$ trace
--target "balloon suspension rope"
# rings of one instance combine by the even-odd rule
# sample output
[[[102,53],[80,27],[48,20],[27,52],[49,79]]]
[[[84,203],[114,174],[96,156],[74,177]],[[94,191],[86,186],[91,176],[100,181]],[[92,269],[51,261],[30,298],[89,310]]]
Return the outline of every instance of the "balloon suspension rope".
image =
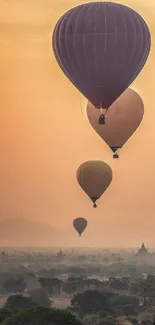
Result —
[[[105,113],[103,113],[103,106],[101,104],[100,109],[100,115],[104,115],[105,116],[108,110],[109,109],[105,109]]]
[[[93,206],[95,208],[97,208],[97,206],[95,202]]]
[[[113,158],[116,159],[120,158],[119,157],[119,153],[118,155],[119,149],[119,147],[116,152],[113,154]]]

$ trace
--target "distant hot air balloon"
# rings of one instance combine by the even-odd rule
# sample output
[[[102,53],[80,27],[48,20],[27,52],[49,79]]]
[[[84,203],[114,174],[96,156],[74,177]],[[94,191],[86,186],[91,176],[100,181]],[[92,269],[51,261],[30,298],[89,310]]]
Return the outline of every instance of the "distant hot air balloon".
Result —
[[[99,122],[103,124],[105,119],[102,109],[106,111],[134,80],[141,71],[147,60],[150,51],[151,43],[151,36],[147,25],[143,18],[134,10],[124,5],[110,2],[91,2],[85,4],[79,5],[66,12],[58,21],[53,32],[52,43],[54,55],[60,67],[66,76],[83,95],[97,108],[101,108],[101,114]]]
[[[118,158],[119,157],[117,151],[120,147],[121,148],[132,135],[141,123],[143,117],[144,111],[144,105],[142,100],[140,96],[135,91],[131,89],[127,89],[112,105],[108,111],[106,117],[106,125],[102,125],[98,124],[98,120],[99,114],[97,109],[88,101],[87,108],[87,113],[88,119],[90,123],[94,129],[107,144],[110,147],[114,154],[113,157]]]
[[[87,220],[83,218],[77,218],[73,221],[73,225],[75,229],[79,234],[80,237],[81,235],[87,226]]]
[[[98,161],[94,160],[95,161],[87,161],[80,165],[77,171],[77,179],[79,184],[86,193],[94,203],[93,207],[97,207],[96,202],[106,190],[110,184],[112,180],[112,171],[109,165],[102,161]]]

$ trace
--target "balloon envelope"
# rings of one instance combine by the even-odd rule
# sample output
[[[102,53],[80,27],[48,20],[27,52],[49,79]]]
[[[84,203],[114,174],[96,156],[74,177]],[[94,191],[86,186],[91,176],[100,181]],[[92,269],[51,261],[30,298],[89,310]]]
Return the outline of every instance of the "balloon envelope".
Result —
[[[121,148],[125,143],[128,140],[138,127],[142,120],[144,112],[144,105],[142,100],[140,96],[135,91],[131,89],[127,89],[112,105],[109,109],[106,115],[106,121],[105,125],[98,124],[99,112],[89,101],[86,108],[88,119],[90,123],[94,129],[107,144],[111,148],[113,152],[116,152],[118,148]]]
[[[78,182],[81,187],[86,193],[94,203],[94,207],[96,207],[95,203],[101,196],[106,190],[110,184],[112,180],[112,171],[109,165],[102,161],[97,161],[93,160],[95,161],[87,161],[80,165],[77,171],[77,178]]]
[[[115,100],[124,92],[137,76],[143,67],[149,54],[151,43],[150,33],[147,25],[142,17],[134,10],[122,4],[107,2],[92,2],[77,6],[69,10],[60,18],[55,27],[53,34],[52,41],[53,51],[56,59],[60,67],[66,76],[85,97],[97,108],[101,107],[106,109],[110,107]]]
[[[79,234],[81,237],[81,235],[87,226],[87,220],[83,218],[77,218],[73,221],[73,225],[75,229]]]

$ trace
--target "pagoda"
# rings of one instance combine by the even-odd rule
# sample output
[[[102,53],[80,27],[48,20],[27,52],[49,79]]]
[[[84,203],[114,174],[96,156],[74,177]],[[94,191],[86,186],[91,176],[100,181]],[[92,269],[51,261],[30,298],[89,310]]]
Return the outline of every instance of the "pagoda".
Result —
[[[148,254],[148,250],[146,248],[144,243],[143,242],[140,248],[137,253],[137,255],[147,255]]]
[[[57,257],[62,258],[66,255],[65,254],[60,248],[60,250],[57,254]]]

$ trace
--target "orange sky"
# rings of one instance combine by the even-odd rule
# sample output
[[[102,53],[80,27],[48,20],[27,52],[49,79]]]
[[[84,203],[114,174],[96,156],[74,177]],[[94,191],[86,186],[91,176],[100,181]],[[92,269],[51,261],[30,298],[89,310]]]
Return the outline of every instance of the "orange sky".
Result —
[[[43,221],[55,227],[69,228],[72,238],[71,244],[74,245],[74,231],[71,227],[73,218],[78,216],[87,218],[89,226],[78,245],[117,245],[137,244],[144,239],[149,244],[155,243],[154,234],[152,230],[155,225],[155,108],[154,100],[155,88],[155,51],[154,47],[155,33],[155,4],[154,0],[143,1],[137,0],[121,2],[134,8],[142,15],[149,25],[152,35],[152,47],[150,56],[147,63],[142,72],[132,86],[141,96],[144,102],[145,110],[144,120],[138,130],[120,152],[120,160],[113,160],[111,152],[89,124],[85,115],[85,100],[66,78],[60,70],[53,56],[51,45],[52,30],[57,20],[63,12],[71,7],[80,3],[76,1],[32,0],[0,0],[0,7],[0,149],[0,203],[1,219],[17,217]],[[76,182],[76,171],[81,162],[92,159],[99,159],[105,161],[112,167],[114,175],[112,184],[100,200],[97,209],[93,209],[90,201]],[[82,102],[83,110],[80,105],[80,97]],[[131,239],[134,230],[134,238]]]

